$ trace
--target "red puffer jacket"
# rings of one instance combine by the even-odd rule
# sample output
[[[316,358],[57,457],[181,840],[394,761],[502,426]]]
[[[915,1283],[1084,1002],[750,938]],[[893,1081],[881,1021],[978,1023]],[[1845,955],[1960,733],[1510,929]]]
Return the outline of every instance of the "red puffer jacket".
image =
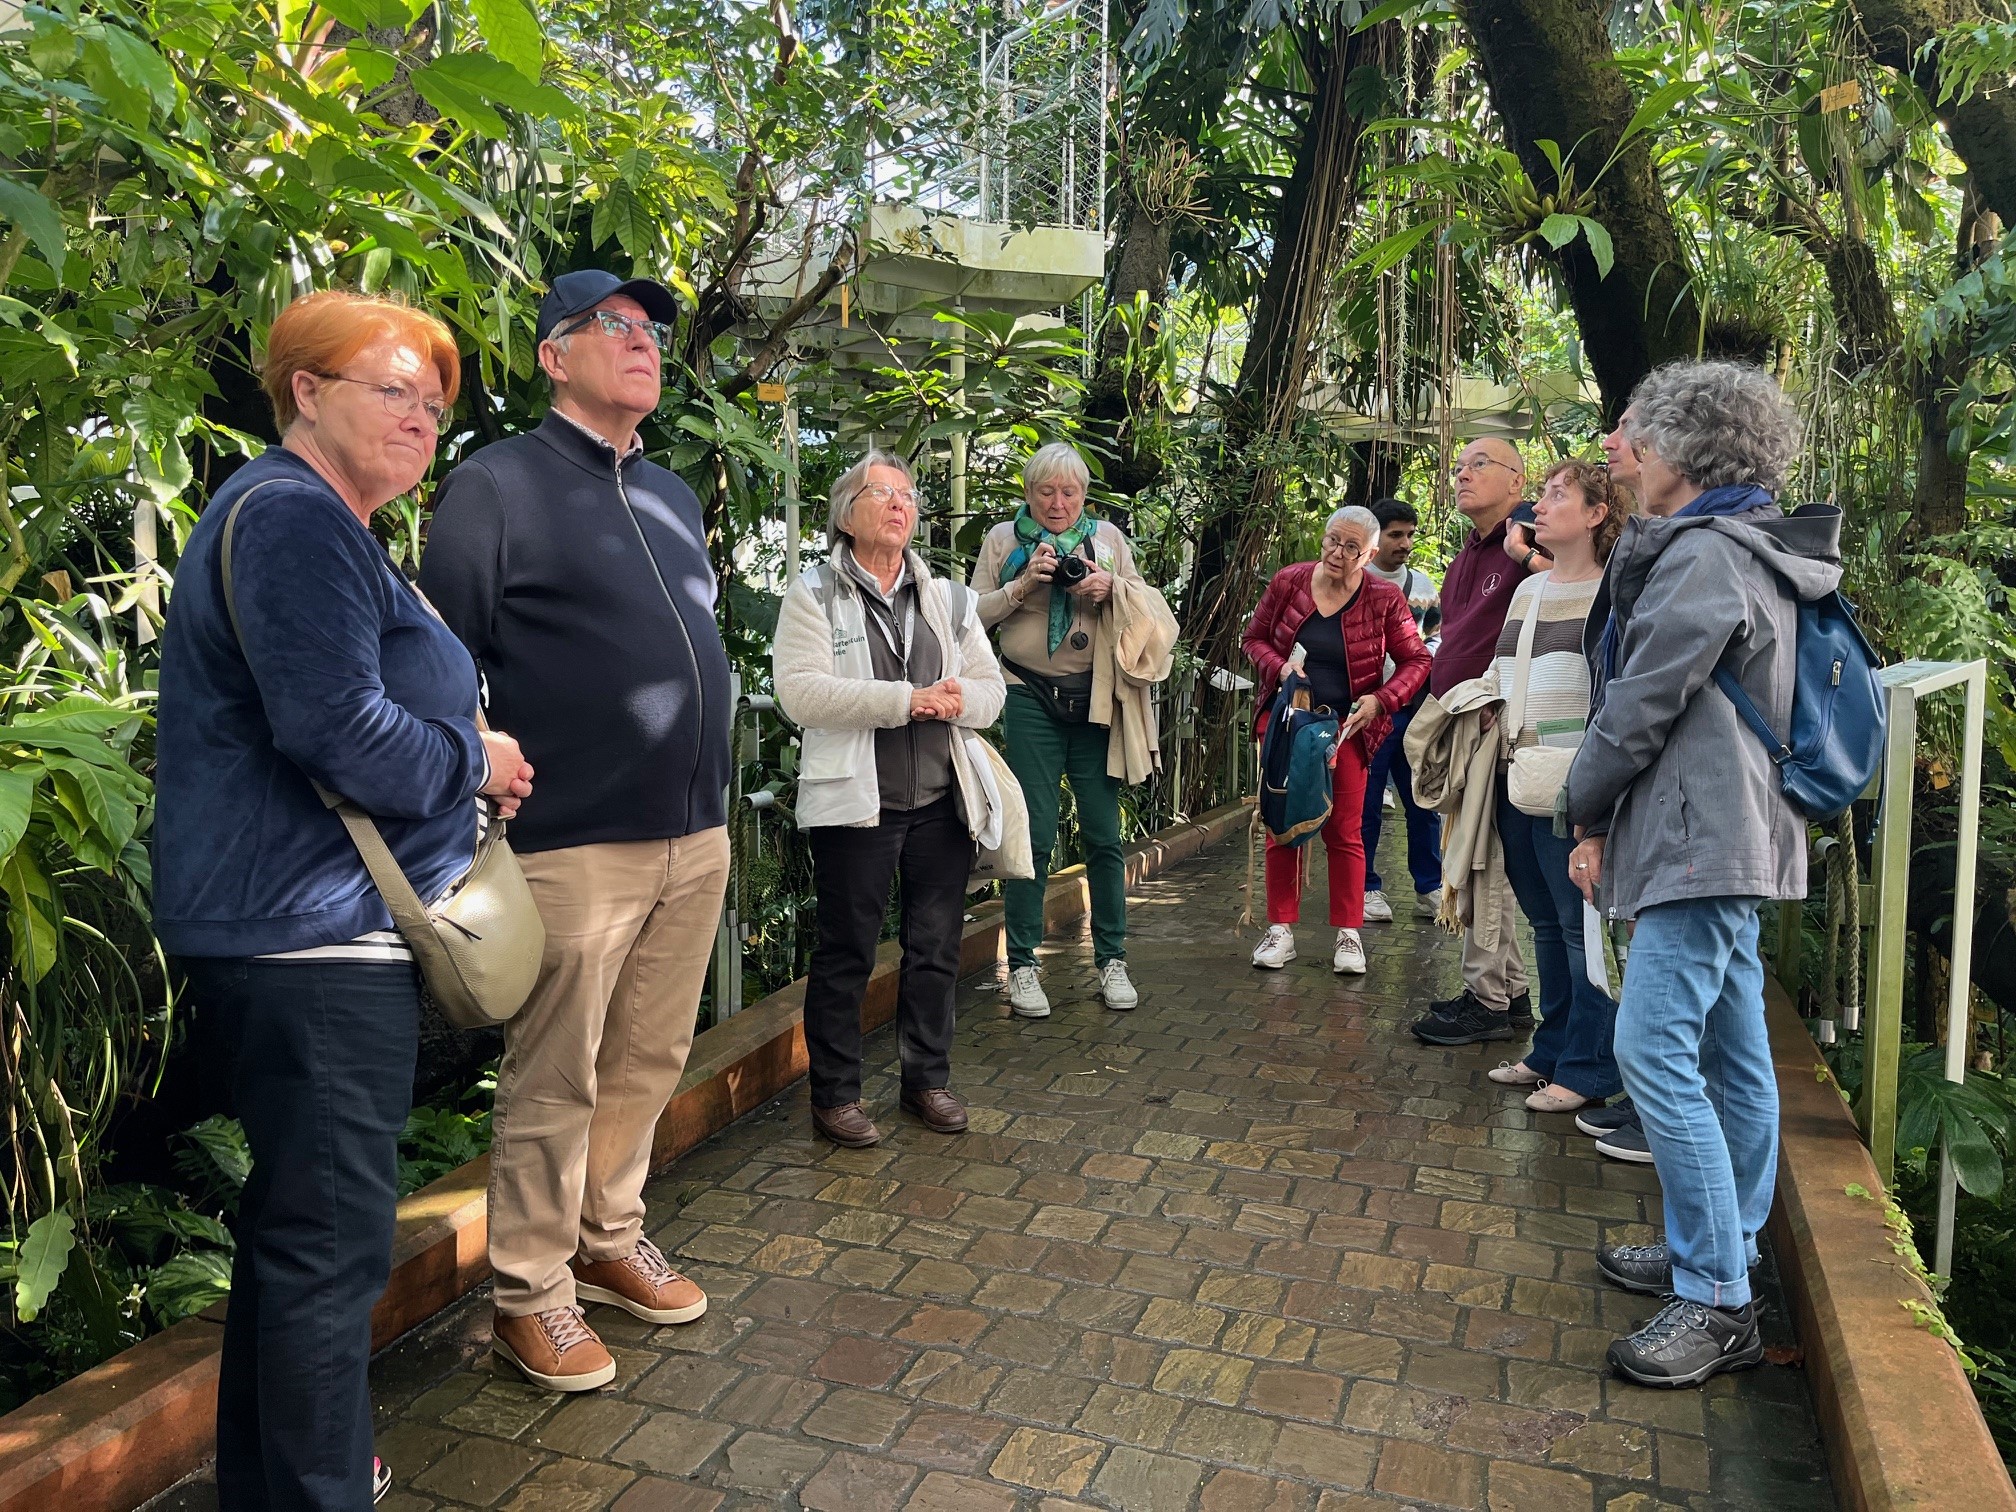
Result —
[[[1355,601],[1346,610],[1341,621],[1352,689],[1372,689],[1383,711],[1356,738],[1368,762],[1391,730],[1391,715],[1407,705],[1427,681],[1432,662],[1401,589],[1367,572]],[[1310,586],[1316,562],[1301,562],[1283,568],[1272,577],[1243,635],[1243,649],[1260,673],[1258,695],[1259,725],[1263,725],[1299,631],[1316,608]],[[1392,679],[1381,682],[1387,656],[1396,662]]]

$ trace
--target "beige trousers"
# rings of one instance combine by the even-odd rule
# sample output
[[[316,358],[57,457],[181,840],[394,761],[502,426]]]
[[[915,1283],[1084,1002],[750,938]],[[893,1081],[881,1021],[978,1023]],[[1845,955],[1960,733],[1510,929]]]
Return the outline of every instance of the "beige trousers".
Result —
[[[519,858],[548,933],[539,980],[530,999],[508,1026],[496,1093],[488,1207],[489,1243],[498,1310],[518,1317],[574,1303],[571,1259],[609,1260],[633,1253],[642,1232],[644,1184],[654,1130],[686,1064],[729,871],[729,842],[723,827],[676,839],[594,844],[525,855]]]
[[[1479,896],[1472,914],[1473,926],[1465,933],[1462,960],[1462,975],[1465,986],[1489,1009],[1500,1012],[1508,1010],[1511,999],[1526,991],[1528,984],[1516,933],[1517,916],[1515,896],[1501,869],[1494,897]],[[1476,923],[1491,916],[1487,910],[1495,910],[1499,922],[1496,947],[1486,948],[1479,943]],[[1480,877],[1479,888],[1488,885]]]

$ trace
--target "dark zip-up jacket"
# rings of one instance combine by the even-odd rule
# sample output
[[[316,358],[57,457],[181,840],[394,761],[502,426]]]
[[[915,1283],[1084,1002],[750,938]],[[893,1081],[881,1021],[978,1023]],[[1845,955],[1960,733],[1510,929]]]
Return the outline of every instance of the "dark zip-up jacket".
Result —
[[[679,477],[635,452],[619,461],[613,448],[555,413],[532,432],[483,448],[449,474],[437,502],[419,575],[422,588],[473,655],[486,680],[490,723],[516,737],[535,772],[533,793],[509,828],[512,846],[527,853],[597,843],[675,838],[723,825],[730,766],[731,675],[713,615],[716,586],[697,498]]]

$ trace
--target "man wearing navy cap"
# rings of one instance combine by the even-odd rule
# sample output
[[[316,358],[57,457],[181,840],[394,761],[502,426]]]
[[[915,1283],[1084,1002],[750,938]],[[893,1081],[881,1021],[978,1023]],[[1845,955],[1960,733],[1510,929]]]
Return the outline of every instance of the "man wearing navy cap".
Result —
[[[561,1391],[590,1390],[612,1379],[615,1365],[578,1304],[606,1302],[656,1325],[690,1322],[706,1311],[706,1297],[643,1236],[643,1190],[654,1129],[685,1065],[730,863],[723,797],[729,775],[730,671],[714,620],[715,580],[697,497],[675,474],[645,459],[637,427],[660,403],[662,355],[678,305],[661,285],[590,269],[556,278],[537,318],[538,359],[554,390],[551,410],[533,432],[485,447],[452,471],[435,506],[420,584],[482,669],[493,723],[517,731],[540,792],[509,827],[548,934],[538,987],[508,1029],[496,1096],[488,1214],[496,1351],[538,1384]]]

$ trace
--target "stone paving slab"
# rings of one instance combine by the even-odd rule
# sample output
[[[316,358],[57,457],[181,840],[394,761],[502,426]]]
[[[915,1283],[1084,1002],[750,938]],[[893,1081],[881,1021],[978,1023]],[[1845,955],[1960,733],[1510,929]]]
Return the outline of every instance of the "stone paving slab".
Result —
[[[971,1101],[972,1130],[947,1139],[896,1113],[893,1036],[872,1037],[867,1099],[886,1133],[881,1147],[845,1152],[811,1138],[804,1085],[708,1142],[651,1185],[653,1236],[711,1295],[708,1317],[684,1328],[654,1328],[605,1307],[591,1310],[620,1367],[607,1390],[561,1399],[490,1366],[487,1293],[477,1293],[385,1353],[374,1368],[381,1452],[398,1475],[387,1512],[490,1506],[517,1512],[707,1512],[777,1506],[840,1512],[1105,1508],[1133,1512],[1393,1512],[1405,1506],[1519,1512],[1797,1512],[1834,1506],[1803,1374],[1772,1365],[1683,1393],[1655,1393],[1606,1377],[1604,1348],[1655,1306],[1601,1285],[1592,1262],[1597,1241],[1648,1237],[1658,1208],[1654,1173],[1601,1160],[1567,1117],[1534,1115],[1482,1073],[1515,1047],[1425,1049],[1403,1031],[1422,999],[1454,990],[1456,943],[1413,917],[1365,931],[1372,974],[1355,982],[1329,973],[1326,929],[1302,929],[1304,957],[1281,973],[1254,972],[1237,927],[1244,848],[1226,845],[1142,888],[1132,903],[1130,957],[1143,1005],[1130,1016],[1100,1006],[1083,936],[1045,957],[1053,1017],[1023,1022],[989,986],[963,987],[953,1083]],[[1783,1306],[1772,1305],[1773,1344],[1789,1342]]]

